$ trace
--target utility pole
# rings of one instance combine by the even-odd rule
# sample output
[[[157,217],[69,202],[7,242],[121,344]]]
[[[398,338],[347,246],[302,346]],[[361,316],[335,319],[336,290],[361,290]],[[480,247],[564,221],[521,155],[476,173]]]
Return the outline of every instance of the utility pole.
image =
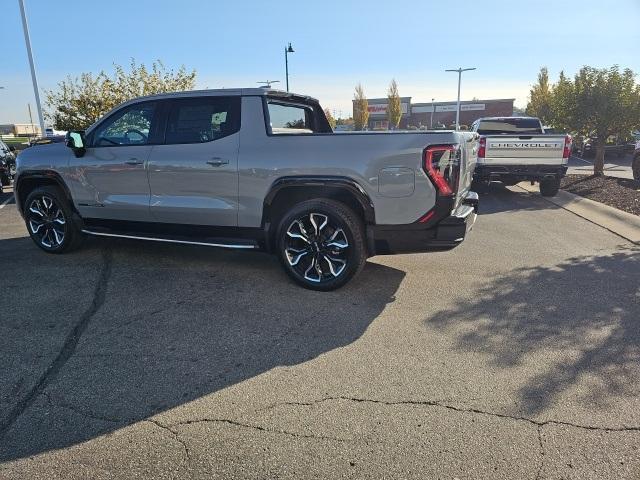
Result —
[[[460,112],[460,98],[461,82],[461,78],[462,72],[476,70],[473,66],[472,68],[468,68],[448,69],[444,71],[449,72],[457,72],[459,77],[458,82],[457,108],[456,113],[456,130],[459,130],[460,126],[459,122]]]
[[[432,131],[433,127],[433,119],[435,108],[434,102],[435,98],[432,98],[431,119],[430,117],[430,128]]]
[[[28,24],[24,4],[24,0],[18,0],[21,12],[24,35],[30,66],[32,80],[39,122],[41,131],[41,135],[45,135],[45,127],[42,109],[40,99],[39,90],[31,45]]]
[[[290,42],[289,43],[287,47],[286,46],[284,51],[285,53],[285,60],[286,80],[286,90],[288,93],[289,89],[289,83],[288,62],[288,53],[294,53],[294,51]]]

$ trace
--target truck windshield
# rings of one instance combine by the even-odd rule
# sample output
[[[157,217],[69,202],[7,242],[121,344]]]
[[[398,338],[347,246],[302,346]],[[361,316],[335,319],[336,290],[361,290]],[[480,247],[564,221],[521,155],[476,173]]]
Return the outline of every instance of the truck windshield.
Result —
[[[541,127],[540,121],[534,118],[499,118],[495,119],[491,119],[481,120],[478,126],[477,133],[484,135],[507,134],[540,134],[544,133]]]

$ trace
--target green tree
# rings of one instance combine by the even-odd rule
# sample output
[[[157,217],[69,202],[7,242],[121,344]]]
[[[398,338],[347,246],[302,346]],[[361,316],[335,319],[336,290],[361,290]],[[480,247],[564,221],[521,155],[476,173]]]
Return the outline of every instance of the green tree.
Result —
[[[368,101],[365,95],[361,84],[359,82],[355,89],[354,99],[353,104],[353,116],[355,128],[357,130],[363,130],[368,124],[369,113],[368,108]]]
[[[324,111],[325,114],[328,122],[332,129],[335,129],[336,125],[336,120],[331,113],[331,111],[327,108],[325,108]]]
[[[549,83],[548,71],[546,67],[542,67],[539,73],[537,83],[530,89],[530,98],[525,111],[527,115],[537,117],[541,120],[544,125],[549,125],[552,121],[552,89]]]
[[[387,115],[390,129],[396,129],[398,126],[402,115],[401,106],[401,101],[400,96],[398,90],[397,82],[393,78],[388,89],[387,96],[388,100],[387,109]]]
[[[594,175],[603,175],[604,165],[604,149],[607,139],[613,135],[626,135],[637,126],[640,118],[640,86],[635,81],[635,73],[629,69],[622,70],[617,66],[605,69],[598,69],[586,66],[577,73],[572,81],[562,75],[554,89],[553,102],[554,117],[568,130],[591,138],[595,141],[596,153],[594,165]]]
[[[128,72],[120,65],[114,64],[114,73],[108,76],[103,70],[96,75],[89,73],[83,73],[78,77],[68,77],[59,83],[56,90],[45,91],[47,110],[46,116],[53,124],[54,128],[61,130],[78,130],[85,129],[114,107],[127,100],[145,95],[194,89],[196,74],[195,70],[187,71],[183,65],[176,71],[166,69],[160,60],[152,63],[150,69],[143,64],[138,65],[132,58]]]

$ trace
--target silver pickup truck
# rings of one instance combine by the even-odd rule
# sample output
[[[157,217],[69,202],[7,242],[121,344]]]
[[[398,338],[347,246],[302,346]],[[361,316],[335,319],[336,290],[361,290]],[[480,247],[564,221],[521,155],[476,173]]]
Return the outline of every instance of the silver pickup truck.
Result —
[[[539,119],[532,117],[487,117],[476,120],[470,129],[480,135],[480,141],[477,164],[474,177],[475,182],[501,181],[504,185],[513,185],[522,181],[539,182],[541,195],[546,196],[554,196],[558,192],[561,178],[566,174],[568,161],[571,150],[571,136],[565,135],[545,134],[544,129]]]
[[[19,155],[15,188],[17,204],[33,242],[46,252],[61,253],[76,247],[85,235],[127,238],[251,250],[265,250],[278,255],[286,272],[299,284],[319,291],[339,288],[360,271],[369,255],[450,249],[460,244],[475,221],[478,197],[470,188],[477,149],[477,133],[443,131],[439,132],[333,133],[317,99],[275,90],[255,88],[194,91],[138,98],[120,105],[83,132],[69,132],[66,143],[32,147]]]

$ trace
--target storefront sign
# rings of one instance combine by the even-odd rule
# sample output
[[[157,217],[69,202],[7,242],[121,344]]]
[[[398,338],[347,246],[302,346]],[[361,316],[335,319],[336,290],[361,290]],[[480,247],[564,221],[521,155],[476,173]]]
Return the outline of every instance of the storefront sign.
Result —
[[[368,112],[372,115],[387,115],[387,104],[368,104]],[[402,115],[406,115],[408,111],[408,103],[401,103],[401,109]]]

